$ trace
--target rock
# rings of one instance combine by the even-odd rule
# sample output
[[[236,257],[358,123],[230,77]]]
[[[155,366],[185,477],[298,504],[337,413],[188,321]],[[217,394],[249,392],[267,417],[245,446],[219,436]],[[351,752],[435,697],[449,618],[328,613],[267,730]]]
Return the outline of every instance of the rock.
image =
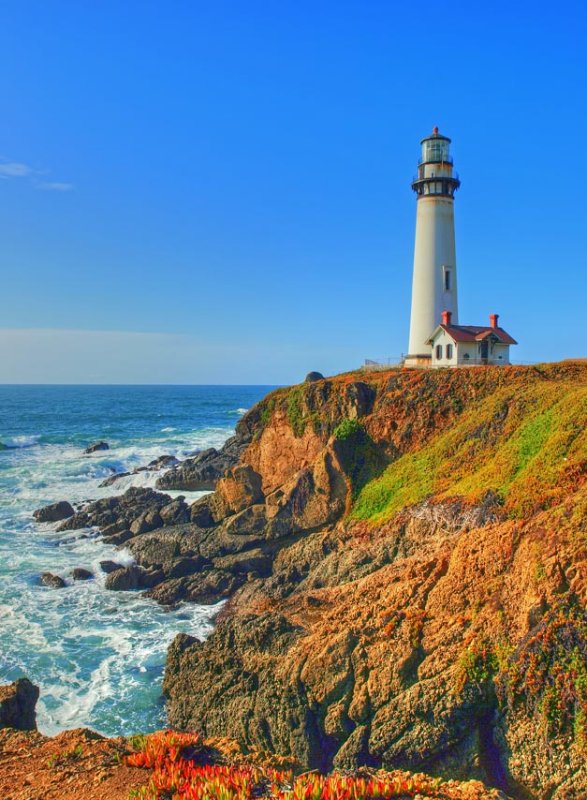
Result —
[[[143,587],[143,583],[145,571],[137,566],[133,565],[128,567],[123,567],[108,574],[105,583],[105,588],[114,591],[125,591],[134,590]]]
[[[218,482],[214,498],[217,502],[222,497],[222,511],[219,511],[219,518],[223,518],[231,514],[236,514],[253,505],[260,503],[263,499],[262,482],[260,474],[247,464],[243,464],[229,470]]]
[[[39,522],[54,522],[63,520],[73,516],[75,512],[74,509],[68,501],[60,501],[37,510],[33,513],[33,517]]]
[[[319,372],[315,371],[310,371],[306,376],[304,380],[305,383],[312,383],[317,381],[324,380],[324,376]]]
[[[587,655],[587,554],[582,537],[587,519],[586,405],[587,366],[544,366],[446,372],[407,370],[343,376],[275,392],[262,407],[264,424],[257,428],[238,462],[218,482],[216,492],[191,507],[191,519],[210,526],[198,532],[197,550],[212,562],[194,575],[169,577],[148,593],[160,602],[207,602],[230,597],[205,643],[182,637],[169,649],[164,687],[171,726],[239,739],[247,748],[289,754],[304,768],[429,770],[436,775],[485,780],[512,796],[557,799],[587,797],[587,765],[583,751],[587,724],[578,704],[587,700],[581,676]],[[544,443],[520,462],[519,443],[544,410],[548,422]],[[259,475],[261,495],[248,499],[238,473]],[[334,435],[341,422],[361,421],[347,426],[352,436]],[[556,727],[549,714],[558,701]],[[569,448],[561,459],[563,439]]]
[[[159,514],[164,526],[183,524],[190,521],[190,510],[183,497],[179,496],[169,504],[161,508]]]
[[[73,516],[61,523],[58,530],[73,530],[86,527],[99,527],[104,535],[110,537],[115,534],[130,530],[134,536],[139,532],[145,532],[163,524],[158,514],[163,507],[173,502],[171,496],[146,488],[130,487],[124,494],[114,497],[104,498],[87,504]],[[134,531],[132,525],[136,523]]]
[[[59,576],[48,572],[45,572],[40,575],[40,582],[47,587],[56,589],[60,588],[64,588],[66,585],[65,581]]]
[[[120,472],[110,476],[104,480],[99,484],[99,487],[104,488],[112,485],[122,478],[131,475],[131,473],[127,471],[123,471],[125,472]]]
[[[153,460],[148,465],[139,467],[131,471],[120,472],[107,478],[98,485],[101,487],[107,487],[115,483],[122,478],[125,477],[147,471],[158,471],[162,469],[177,465],[179,462],[175,456],[169,455],[163,455]]]
[[[248,426],[255,427],[252,423],[255,416],[248,412],[239,422],[237,426],[237,433],[227,441],[220,451],[210,448],[194,456],[181,462],[167,471],[158,479],[156,484],[158,488],[192,491],[205,491],[214,489],[218,480],[223,476],[226,471],[237,464],[242,453],[252,437],[252,431]]]
[[[103,538],[106,543],[112,544],[118,547],[125,543],[129,540],[132,539],[134,534],[128,529],[124,529],[124,530],[114,533],[107,535],[103,534]]]
[[[39,694],[39,688],[26,678],[20,678],[10,685],[0,686],[0,728],[12,728],[25,731],[31,731],[36,730],[36,714],[35,709]]]
[[[220,600],[231,596],[246,581],[246,576],[242,574],[234,574],[221,570],[213,570],[203,573],[185,577],[166,580],[147,592],[145,595],[164,605],[173,605],[181,601],[186,601],[204,604],[216,603]]]
[[[216,525],[210,506],[210,494],[194,502],[190,507],[190,520],[195,524],[202,528],[210,528]]]
[[[84,453],[89,454],[99,451],[109,450],[110,448],[108,443],[104,441],[98,441],[88,446],[84,451]]]
[[[157,509],[148,509],[132,522],[130,526],[131,534],[136,535],[149,532],[163,526],[163,521]]]
[[[100,567],[103,573],[109,574],[117,570],[125,568],[120,564],[111,560],[104,560],[100,562]]]
[[[84,568],[74,568],[71,573],[72,577],[74,581],[84,581],[89,580],[94,578],[94,574],[90,571]]]
[[[153,460],[148,464],[146,468],[138,468],[143,469],[154,471],[169,467],[174,466],[180,463],[178,459],[175,456],[166,454],[159,457]]]

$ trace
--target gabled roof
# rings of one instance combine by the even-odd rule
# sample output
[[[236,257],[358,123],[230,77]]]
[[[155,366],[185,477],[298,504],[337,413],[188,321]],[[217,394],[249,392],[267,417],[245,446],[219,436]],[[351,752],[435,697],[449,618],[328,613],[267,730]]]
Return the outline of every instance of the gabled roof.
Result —
[[[431,343],[439,330],[444,330],[456,343],[463,342],[477,342],[489,338],[493,335],[501,344],[515,345],[519,343],[505,331],[501,327],[461,325],[447,325],[441,324],[433,332],[427,343]]]

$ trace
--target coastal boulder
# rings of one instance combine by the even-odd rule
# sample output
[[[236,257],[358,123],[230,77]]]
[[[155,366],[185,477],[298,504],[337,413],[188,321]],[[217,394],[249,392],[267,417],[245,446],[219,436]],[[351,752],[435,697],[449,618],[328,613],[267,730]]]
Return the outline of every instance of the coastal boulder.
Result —
[[[39,688],[26,678],[20,678],[10,685],[0,686],[0,728],[12,728],[25,731],[36,730],[36,716],[35,709],[39,694]]]
[[[65,501],[59,501],[36,510],[33,514],[34,519],[38,522],[54,522],[61,521],[73,516],[76,512],[69,502]]]
[[[135,590],[144,586],[143,580],[146,571],[135,565],[124,567],[111,572],[106,579],[105,588],[114,591],[124,591]]]
[[[108,443],[104,441],[100,441],[93,443],[87,447],[84,451],[85,454],[90,454],[99,451],[103,451],[111,449]]]
[[[74,581],[82,581],[89,580],[94,578],[94,574],[90,571],[84,568],[77,567],[73,569],[71,573],[72,577]]]
[[[102,572],[109,574],[119,569],[123,569],[123,565],[118,563],[111,560],[104,560],[100,562],[100,567]]]
[[[64,588],[66,585],[65,581],[59,576],[49,572],[45,572],[41,574],[40,579],[41,584],[54,589]]]
[[[314,371],[310,371],[306,376],[304,382],[307,383],[312,383],[324,379],[324,376],[320,372]]]

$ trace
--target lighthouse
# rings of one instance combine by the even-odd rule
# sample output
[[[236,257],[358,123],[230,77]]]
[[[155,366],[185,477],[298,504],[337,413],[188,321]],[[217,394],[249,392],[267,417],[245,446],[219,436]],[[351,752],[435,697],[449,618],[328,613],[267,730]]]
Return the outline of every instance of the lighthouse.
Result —
[[[407,366],[427,366],[431,360],[430,335],[443,320],[443,312],[448,312],[454,325],[458,324],[458,309],[454,219],[454,195],[460,184],[459,178],[453,171],[453,162],[450,152],[450,140],[435,127],[431,135],[421,141],[421,157],[418,164],[418,172],[412,183],[412,188],[417,196],[417,206],[409,344],[409,353],[404,360]]]

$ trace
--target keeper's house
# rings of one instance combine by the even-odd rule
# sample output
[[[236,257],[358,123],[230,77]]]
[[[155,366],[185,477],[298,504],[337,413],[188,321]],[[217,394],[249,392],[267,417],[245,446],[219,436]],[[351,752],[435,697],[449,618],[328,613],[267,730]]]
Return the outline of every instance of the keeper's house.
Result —
[[[435,367],[449,367],[473,365],[505,365],[510,364],[509,347],[518,343],[502,328],[498,326],[498,314],[490,314],[490,325],[486,327],[452,324],[452,315],[450,311],[443,311],[441,324],[434,330],[427,343],[431,346],[432,362],[430,366]]]

